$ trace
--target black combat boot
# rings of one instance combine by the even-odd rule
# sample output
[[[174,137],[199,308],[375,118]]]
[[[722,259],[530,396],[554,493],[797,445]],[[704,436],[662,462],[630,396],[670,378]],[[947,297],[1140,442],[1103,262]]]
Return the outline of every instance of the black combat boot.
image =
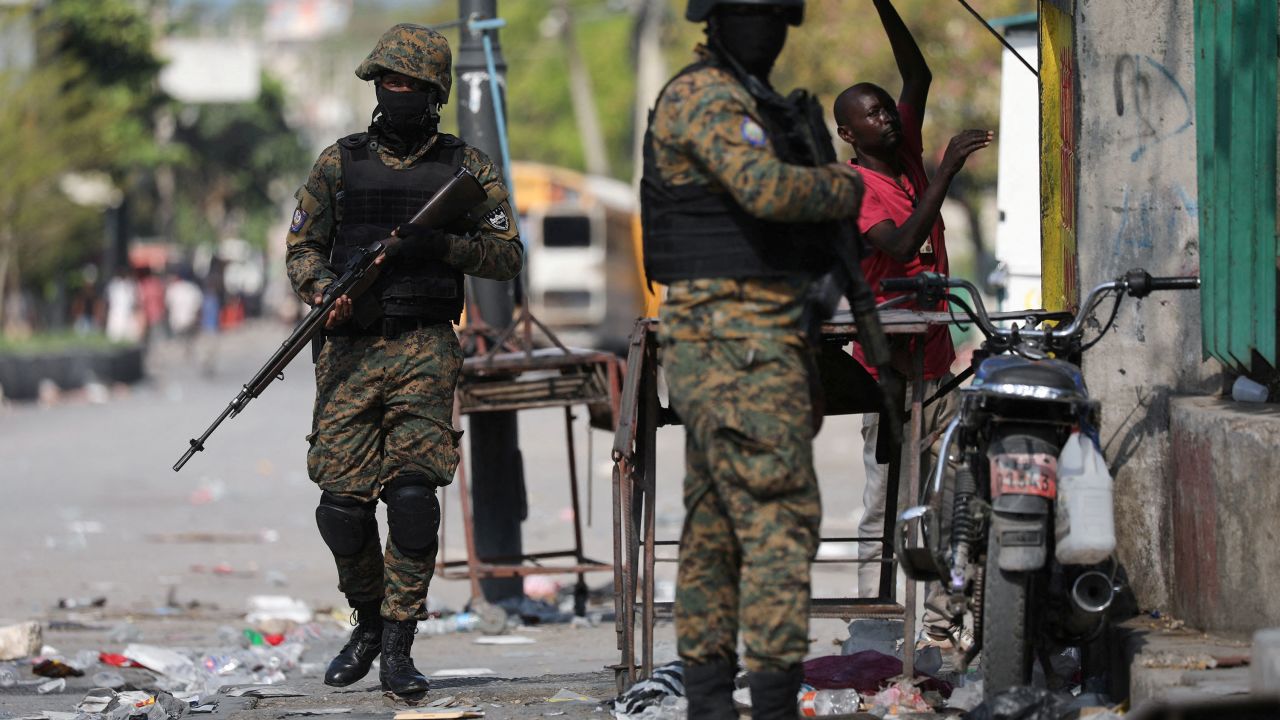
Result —
[[[330,663],[324,678],[325,685],[341,687],[351,685],[367,675],[373,662],[380,653],[382,645],[383,621],[380,615],[381,600],[367,603],[355,603],[353,615],[357,623],[347,643]]]
[[[752,703],[751,720],[794,720],[798,717],[797,696],[804,677],[803,665],[796,665],[785,671],[751,672],[748,677]]]
[[[430,688],[429,681],[414,666],[411,656],[411,650],[417,628],[417,620],[410,619],[402,621],[385,620],[383,624],[383,634],[382,639],[383,655],[380,668],[380,677],[383,690],[388,690],[399,696],[412,696],[427,692]]]
[[[720,660],[711,663],[698,665],[686,664],[684,670],[684,680],[688,706],[688,717],[700,720],[738,720],[739,715],[732,698],[734,687],[734,679],[737,669],[736,661]]]

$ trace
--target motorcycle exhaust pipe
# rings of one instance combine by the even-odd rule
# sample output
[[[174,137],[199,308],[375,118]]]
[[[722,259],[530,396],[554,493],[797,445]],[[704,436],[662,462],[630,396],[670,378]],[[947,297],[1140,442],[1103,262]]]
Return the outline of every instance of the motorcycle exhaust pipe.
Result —
[[[1073,584],[1070,595],[1071,601],[1079,611],[1092,615],[1101,613],[1109,608],[1113,601],[1116,593],[1116,589],[1110,577],[1106,574],[1095,570],[1081,574]]]

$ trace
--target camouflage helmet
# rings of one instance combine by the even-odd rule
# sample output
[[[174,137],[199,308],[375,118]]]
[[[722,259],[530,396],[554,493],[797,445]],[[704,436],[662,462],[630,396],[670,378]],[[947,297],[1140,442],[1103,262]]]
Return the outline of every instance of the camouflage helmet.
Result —
[[[685,16],[688,21],[695,22],[705,22],[718,6],[729,5],[745,5],[776,6],[786,8],[788,25],[798,26],[803,22],[804,0],[689,0],[686,10]]]
[[[388,72],[398,73],[436,86],[442,93],[441,102],[447,101],[452,81],[451,53],[447,41],[443,35],[427,27],[415,24],[402,23],[396,25],[383,34],[372,51],[357,68],[356,75],[363,80],[372,80]]]

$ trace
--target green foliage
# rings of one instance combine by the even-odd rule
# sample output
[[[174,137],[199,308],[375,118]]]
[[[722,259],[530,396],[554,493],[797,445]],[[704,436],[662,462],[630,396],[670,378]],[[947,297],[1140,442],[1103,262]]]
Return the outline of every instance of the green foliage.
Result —
[[[111,341],[102,333],[83,334],[69,331],[38,333],[21,337],[10,337],[0,336],[0,355],[23,356],[71,351],[102,350],[124,346],[129,343]]]
[[[192,106],[174,105],[171,109],[178,121],[174,141],[183,151],[184,160],[176,164],[176,237],[188,244],[216,241],[224,237],[240,236],[261,247],[267,240],[265,231],[277,214],[282,189],[275,183],[281,178],[292,177],[304,172],[310,159],[299,135],[284,120],[284,87],[276,80],[264,74],[260,96],[251,102]]]

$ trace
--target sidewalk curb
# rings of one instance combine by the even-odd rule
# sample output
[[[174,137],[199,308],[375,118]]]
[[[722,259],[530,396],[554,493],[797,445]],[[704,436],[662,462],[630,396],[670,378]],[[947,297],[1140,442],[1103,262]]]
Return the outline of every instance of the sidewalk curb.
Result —
[[[1249,673],[1248,660],[1251,650],[1249,639],[1214,635],[1183,627],[1179,621],[1142,615],[1112,627],[1112,648],[1115,655],[1111,673],[1112,687],[1122,690],[1126,688],[1130,707],[1136,712],[1160,703],[1210,700],[1215,698],[1242,697],[1249,693]]]

